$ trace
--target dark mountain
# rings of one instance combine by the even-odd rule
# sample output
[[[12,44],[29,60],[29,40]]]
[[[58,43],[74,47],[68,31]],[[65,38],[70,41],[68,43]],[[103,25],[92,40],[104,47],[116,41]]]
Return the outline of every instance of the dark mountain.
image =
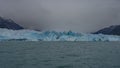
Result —
[[[5,28],[15,30],[19,30],[24,28],[14,22],[13,20],[9,19],[5,19],[1,17],[0,18],[0,28]]]
[[[120,35],[120,25],[113,25],[115,26],[111,26],[100,30],[94,33],[95,34],[100,34],[113,35]]]

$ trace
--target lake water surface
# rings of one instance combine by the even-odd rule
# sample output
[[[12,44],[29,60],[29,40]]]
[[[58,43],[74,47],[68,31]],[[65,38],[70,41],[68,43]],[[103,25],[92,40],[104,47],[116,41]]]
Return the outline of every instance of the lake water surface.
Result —
[[[120,68],[120,42],[35,42],[13,41],[7,42],[0,42],[0,68]]]

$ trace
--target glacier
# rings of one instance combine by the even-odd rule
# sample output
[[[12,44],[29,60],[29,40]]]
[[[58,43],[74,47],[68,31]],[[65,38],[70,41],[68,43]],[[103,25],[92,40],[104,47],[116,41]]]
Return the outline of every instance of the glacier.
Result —
[[[71,31],[65,32],[48,31],[38,31],[26,29],[22,30],[16,30],[4,29],[0,28],[0,41],[10,41],[14,40],[27,41],[120,41],[120,36],[110,35],[96,34],[82,33],[76,33]]]

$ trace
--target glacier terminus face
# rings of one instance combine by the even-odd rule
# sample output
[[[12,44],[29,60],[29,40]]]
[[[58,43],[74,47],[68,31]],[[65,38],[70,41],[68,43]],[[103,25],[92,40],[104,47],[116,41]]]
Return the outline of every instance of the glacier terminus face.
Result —
[[[14,30],[4,29],[0,29],[0,41],[9,41],[13,40],[28,41],[120,41],[120,36],[109,35],[97,34],[89,34],[81,33],[77,33],[70,31],[66,32],[62,32],[48,31],[41,31],[43,32],[32,30],[26,30],[28,29],[24,30]]]

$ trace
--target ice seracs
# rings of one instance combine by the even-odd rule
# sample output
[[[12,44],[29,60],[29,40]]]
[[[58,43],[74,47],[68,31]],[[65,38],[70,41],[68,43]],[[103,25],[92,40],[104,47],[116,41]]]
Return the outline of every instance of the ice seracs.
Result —
[[[27,41],[120,41],[120,36],[110,35],[96,34],[91,34],[79,33],[75,33],[71,31],[66,32],[62,32],[48,31],[41,32],[33,30],[16,30],[2,29],[0,27],[0,41],[8,41],[12,40]]]

